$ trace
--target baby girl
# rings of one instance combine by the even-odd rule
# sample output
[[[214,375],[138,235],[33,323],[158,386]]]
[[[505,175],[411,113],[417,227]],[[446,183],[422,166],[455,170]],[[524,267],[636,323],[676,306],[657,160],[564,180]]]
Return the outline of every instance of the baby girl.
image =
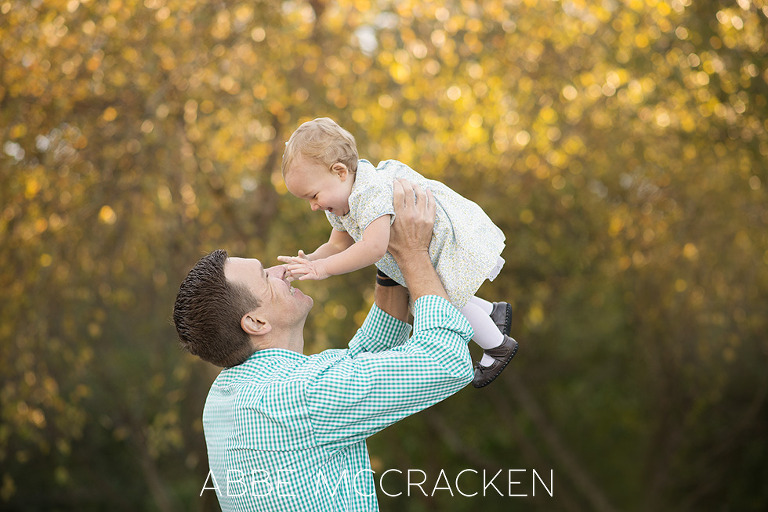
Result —
[[[473,339],[483,350],[483,357],[475,366],[474,387],[487,386],[499,375],[516,353],[519,343],[509,336],[512,312],[511,305],[505,302],[492,303],[474,295],[482,283],[497,276],[505,262],[501,257],[505,236],[477,204],[461,196],[442,183],[427,179],[406,165],[396,160],[387,160],[374,167],[369,161],[359,159],[354,137],[329,118],[319,118],[300,125],[287,142],[282,164],[283,175],[287,189],[295,196],[309,202],[312,210],[323,210],[333,228],[328,241],[309,255],[300,250],[297,256],[279,256],[293,276],[299,279],[321,279],[354,271],[375,264],[379,270],[377,280],[381,284],[404,284],[401,272],[387,250],[390,226],[394,218],[393,199],[393,181],[402,178],[432,192],[437,208],[432,241],[428,252],[451,301],[468,320],[474,331]]]

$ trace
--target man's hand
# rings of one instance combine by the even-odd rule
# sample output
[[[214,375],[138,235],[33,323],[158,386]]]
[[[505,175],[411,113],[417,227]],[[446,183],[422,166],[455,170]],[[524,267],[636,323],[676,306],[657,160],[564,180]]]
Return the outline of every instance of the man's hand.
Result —
[[[393,204],[395,212],[395,219],[392,225],[388,249],[398,262],[410,253],[417,252],[428,252],[430,242],[432,237],[436,208],[435,202],[430,190],[425,191],[419,186],[404,180],[397,179],[393,184]]]
[[[405,180],[396,180],[393,184],[393,205],[395,212],[395,219],[392,225],[388,250],[394,257],[400,268],[413,301],[424,295],[437,295],[448,299],[447,293],[433,267],[429,254],[429,245],[431,241],[436,211],[436,205],[430,190],[425,191],[420,187]]]

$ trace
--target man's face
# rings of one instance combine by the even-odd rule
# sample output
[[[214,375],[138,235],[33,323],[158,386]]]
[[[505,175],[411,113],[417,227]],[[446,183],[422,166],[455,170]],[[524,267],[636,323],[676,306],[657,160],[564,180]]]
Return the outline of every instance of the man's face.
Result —
[[[312,298],[304,294],[299,290],[291,286],[286,278],[284,266],[280,265],[265,269],[259,260],[230,257],[226,261],[224,269],[225,275],[228,281],[239,284],[247,288],[261,304],[258,310],[265,315],[273,326],[281,326],[290,327],[304,321],[313,304]]]

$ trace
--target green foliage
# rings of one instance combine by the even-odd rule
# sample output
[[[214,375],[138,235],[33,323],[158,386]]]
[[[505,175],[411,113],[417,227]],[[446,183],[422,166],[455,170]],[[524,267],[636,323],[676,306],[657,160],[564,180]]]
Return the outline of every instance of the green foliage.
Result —
[[[767,3],[763,0],[620,0],[391,2],[383,1],[0,0],[0,434],[0,508],[12,510],[169,510],[216,509],[211,496],[198,498],[208,469],[199,412],[216,371],[179,351],[169,316],[179,281],[199,256],[217,247],[265,260],[318,246],[328,234],[327,221],[287,194],[279,172],[283,145],[292,130],[305,120],[328,114],[356,135],[361,156],[375,162],[395,157],[480,203],[507,235],[506,265],[499,279],[480,290],[483,297],[513,302],[520,354],[498,383],[482,391],[467,389],[442,404],[373,436],[369,445],[375,470],[418,468],[455,475],[460,469],[534,468],[555,473],[555,496],[520,498],[380,497],[382,510],[508,510],[763,510],[768,502],[766,461],[768,319],[768,88]],[[306,330],[309,352],[344,346],[372,301],[372,272],[361,272],[301,286],[317,300]]]

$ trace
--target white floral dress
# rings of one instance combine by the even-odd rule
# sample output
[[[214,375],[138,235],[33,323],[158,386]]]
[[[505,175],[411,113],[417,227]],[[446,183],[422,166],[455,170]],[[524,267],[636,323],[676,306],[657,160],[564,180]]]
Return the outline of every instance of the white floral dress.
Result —
[[[495,278],[504,262],[500,255],[504,247],[505,236],[477,204],[459,195],[441,182],[427,179],[406,165],[396,160],[385,160],[376,167],[366,160],[360,160],[349,200],[349,212],[341,217],[326,211],[327,218],[334,229],[345,231],[357,242],[361,240],[365,228],[374,220],[384,215],[391,215],[394,221],[393,196],[393,183],[396,178],[403,178],[432,191],[437,207],[433,236],[429,251],[432,262],[443,283],[451,302],[458,308],[463,307],[485,280]],[[401,285],[405,285],[402,274],[391,254],[387,252],[383,258],[376,263],[377,267]]]

